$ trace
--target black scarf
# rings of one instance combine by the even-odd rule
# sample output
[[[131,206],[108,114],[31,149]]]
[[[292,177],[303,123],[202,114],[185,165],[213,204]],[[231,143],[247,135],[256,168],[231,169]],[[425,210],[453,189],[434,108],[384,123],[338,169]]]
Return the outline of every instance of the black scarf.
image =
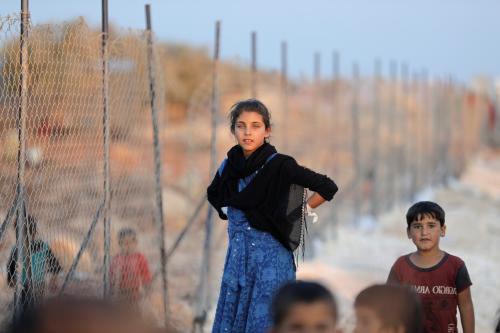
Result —
[[[254,152],[246,160],[240,146],[235,146],[229,150],[226,164],[221,174],[217,173],[207,190],[207,196],[209,201],[218,211],[220,218],[228,220],[221,208],[229,206],[242,210],[253,228],[270,233],[288,249],[295,250],[301,241],[296,239],[297,222],[303,222],[302,212],[297,213],[297,208],[291,215],[289,203],[296,200],[290,200],[291,190],[291,178],[286,166],[293,160],[289,155],[276,154],[270,161],[266,162],[271,155],[276,153],[276,149],[272,145],[265,143]],[[259,170],[255,177],[242,191],[238,191],[238,180],[248,176]],[[300,196],[303,204],[303,192],[294,190],[293,192]],[[299,214],[302,221],[298,221]]]

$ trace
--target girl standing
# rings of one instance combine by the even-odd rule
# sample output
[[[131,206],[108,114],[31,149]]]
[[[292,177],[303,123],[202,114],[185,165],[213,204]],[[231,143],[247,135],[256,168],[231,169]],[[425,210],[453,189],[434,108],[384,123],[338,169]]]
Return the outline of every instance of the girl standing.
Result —
[[[292,185],[298,185],[316,192],[307,200],[307,209],[315,208],[327,200],[331,200],[338,189],[332,180],[297,164],[292,157],[277,153],[276,149],[268,143],[271,132],[270,114],[266,106],[258,100],[250,99],[236,103],[232,108],[230,114],[231,131],[236,138],[237,144],[227,152],[227,158],[223,161],[207,191],[208,200],[216,209],[222,219],[229,220],[228,227],[229,243],[214,324],[212,332],[255,333],[267,332],[272,325],[270,307],[273,295],[280,286],[295,279],[295,267],[293,251],[297,246],[294,235],[297,230],[290,222],[289,204]]]

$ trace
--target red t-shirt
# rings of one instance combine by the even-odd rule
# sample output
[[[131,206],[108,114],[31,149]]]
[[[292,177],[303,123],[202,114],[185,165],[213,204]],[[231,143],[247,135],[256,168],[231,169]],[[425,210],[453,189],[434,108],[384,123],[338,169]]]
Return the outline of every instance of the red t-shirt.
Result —
[[[151,282],[152,278],[149,268],[148,261],[142,253],[134,253],[132,254],[124,255],[120,254],[115,256],[111,262],[110,271],[110,276],[115,288],[119,290],[122,293],[128,294],[127,297],[136,298],[139,296],[139,291],[142,286]]]
[[[421,268],[415,265],[410,259],[410,255],[401,256],[392,267],[388,279],[387,283],[397,283],[411,286],[421,299],[424,313],[424,333],[457,333],[457,319],[456,312],[458,304],[458,294],[472,285],[465,263],[458,257],[445,253],[444,257],[439,263],[432,267],[428,268]]]

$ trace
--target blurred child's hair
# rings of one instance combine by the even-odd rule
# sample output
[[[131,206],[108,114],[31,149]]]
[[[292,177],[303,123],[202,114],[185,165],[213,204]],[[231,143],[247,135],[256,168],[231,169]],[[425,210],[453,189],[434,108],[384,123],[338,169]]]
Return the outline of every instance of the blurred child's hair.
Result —
[[[278,290],[274,296],[271,307],[272,318],[274,326],[279,326],[287,316],[293,306],[299,303],[303,303],[310,304],[318,302],[325,302],[331,307],[332,315],[337,320],[337,307],[335,299],[332,293],[326,288],[320,284],[315,282],[295,281],[284,285]]]
[[[420,333],[422,330],[422,325],[423,319],[420,301],[415,293],[409,287],[396,285],[374,285],[365,289],[358,294],[355,300],[354,307],[367,307],[374,311],[384,327],[390,327],[397,328],[401,326],[404,327],[406,333]]]
[[[241,113],[245,111],[255,112],[261,115],[266,129],[271,128],[271,116],[269,111],[263,103],[256,99],[247,99],[238,102],[234,104],[231,108],[229,115],[231,131],[234,135],[236,122]]]
[[[177,331],[170,327],[161,331],[153,327],[151,323],[146,322],[141,316],[138,310],[123,304],[112,303],[105,300],[94,298],[86,298],[70,296],[45,299],[42,303],[21,313],[17,318],[9,323],[5,332],[10,333],[127,333],[172,333]]]
[[[120,242],[127,237],[131,237],[136,238],[136,232],[134,229],[130,228],[122,228],[118,233],[118,241]]]
[[[439,221],[442,227],[445,223],[445,213],[442,207],[436,203],[429,201],[422,201],[416,203],[409,208],[407,212],[406,217],[408,228],[410,227],[412,222],[419,221],[425,217],[430,217],[435,219]]]

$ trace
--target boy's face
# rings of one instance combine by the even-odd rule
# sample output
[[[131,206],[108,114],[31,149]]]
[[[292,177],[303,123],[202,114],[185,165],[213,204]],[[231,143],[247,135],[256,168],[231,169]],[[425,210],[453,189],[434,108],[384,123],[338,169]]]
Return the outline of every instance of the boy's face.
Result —
[[[238,143],[242,148],[245,156],[248,156],[261,146],[264,142],[265,138],[269,137],[271,130],[270,128],[266,128],[262,115],[256,112],[248,111],[243,111],[236,120],[234,134]]]
[[[319,301],[310,304],[300,303],[293,305],[288,314],[280,326],[270,331],[273,333],[333,333],[337,331],[335,329],[336,325],[336,319],[332,307],[329,303],[323,301]]]
[[[129,235],[122,238],[119,243],[120,247],[122,253],[127,254],[129,254],[135,252],[137,245],[137,241],[135,236]]]
[[[365,306],[359,306],[355,308],[356,322],[355,328],[353,333],[405,333],[403,327],[400,327],[397,329],[393,327],[384,327],[383,323],[376,313],[372,308]]]
[[[435,249],[439,249],[439,243],[440,237],[445,237],[446,226],[441,226],[439,221],[432,217],[424,215],[419,221],[413,221],[410,226],[407,230],[408,238],[411,239],[416,246],[418,251],[422,251],[427,252]]]

